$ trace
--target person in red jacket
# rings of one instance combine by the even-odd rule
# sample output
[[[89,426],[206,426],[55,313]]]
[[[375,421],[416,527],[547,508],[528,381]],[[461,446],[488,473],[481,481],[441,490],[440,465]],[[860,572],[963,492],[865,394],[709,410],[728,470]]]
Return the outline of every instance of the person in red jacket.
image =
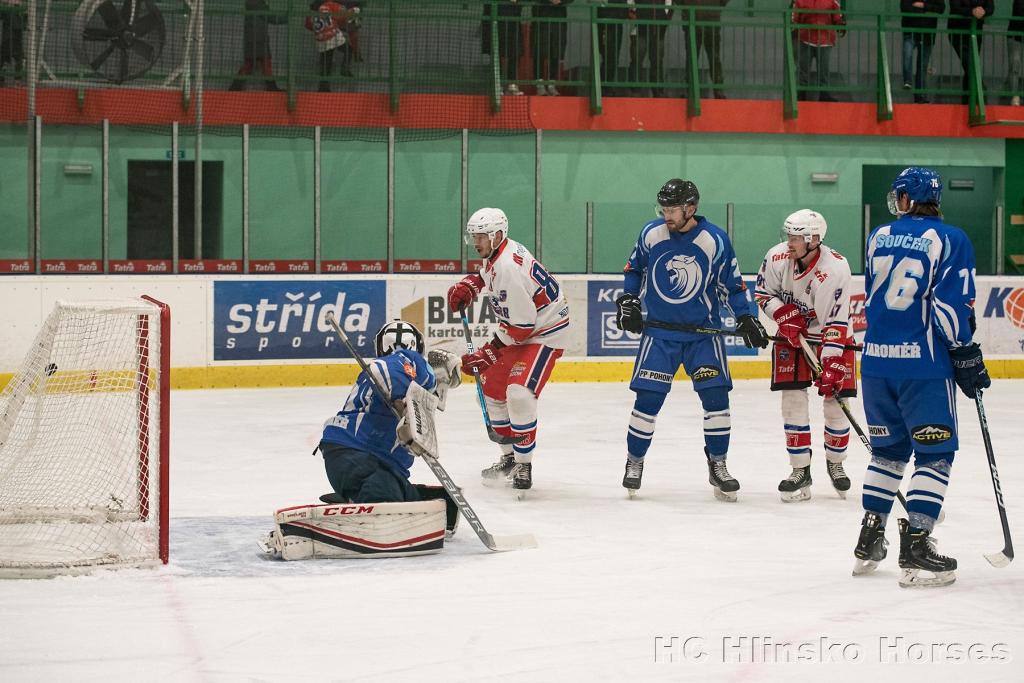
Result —
[[[820,101],[835,102],[835,98],[827,92],[830,82],[830,62],[831,50],[836,44],[838,36],[835,26],[845,26],[845,21],[838,0],[794,0],[792,20],[797,25],[797,52],[798,78],[800,89],[804,90],[811,85],[811,61],[815,62],[815,81],[813,85]],[[801,93],[798,99],[812,99],[806,91]]]
[[[321,79],[319,85],[319,92],[330,92],[330,87],[328,79],[333,69],[334,57],[338,52],[342,72],[346,71],[345,53],[342,49],[346,42],[346,38],[343,28],[352,14],[345,6],[331,0],[314,0],[309,7],[316,13],[307,17],[305,21],[306,28],[314,33],[319,56],[319,69]]]

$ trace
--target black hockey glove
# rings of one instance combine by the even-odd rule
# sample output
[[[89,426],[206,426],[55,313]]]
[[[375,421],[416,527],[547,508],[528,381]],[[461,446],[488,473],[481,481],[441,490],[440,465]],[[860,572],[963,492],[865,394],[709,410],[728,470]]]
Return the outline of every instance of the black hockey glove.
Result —
[[[977,389],[986,389],[992,385],[983,360],[981,349],[977,342],[967,346],[959,347],[950,351],[954,372],[954,378],[963,393],[970,399],[975,399]]]
[[[767,348],[769,340],[765,330],[759,321],[754,317],[748,314],[741,316],[737,319],[736,334],[742,337],[747,348]]]
[[[641,301],[636,295],[625,293],[614,301],[617,307],[616,318],[616,324],[619,329],[629,332],[636,333],[641,333],[643,330],[643,320],[641,310]]]

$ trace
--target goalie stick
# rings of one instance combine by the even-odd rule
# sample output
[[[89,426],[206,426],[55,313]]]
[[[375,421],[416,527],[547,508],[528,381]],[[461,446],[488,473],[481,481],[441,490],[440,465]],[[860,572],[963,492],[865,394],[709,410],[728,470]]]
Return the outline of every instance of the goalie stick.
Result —
[[[518,437],[510,436],[503,436],[499,434],[494,430],[487,411],[480,373],[478,369],[473,369],[478,400],[482,412],[484,423],[488,437],[491,441],[500,444],[515,444],[527,438],[527,436]],[[471,337],[467,315],[464,307],[460,312],[468,353],[473,354],[475,350]]]
[[[648,319],[644,322],[646,327],[702,334],[715,335],[740,336],[736,332],[717,328],[713,328],[677,323],[671,323]],[[848,344],[843,346],[844,350],[863,351],[863,346],[856,344]],[[768,336],[770,340],[774,342],[789,343],[785,338],[776,336]],[[819,345],[823,342],[816,340],[807,340],[810,345]]]
[[[482,522],[445,469],[436,458],[428,454],[420,456],[444,488],[468,523],[487,548],[493,551],[504,551],[533,548],[537,547],[537,543],[532,534],[523,534],[503,536],[496,536],[488,532]],[[382,387],[378,383],[375,377],[370,373],[367,365],[339,325],[332,312],[328,312],[326,320],[335,330],[343,344],[358,364],[378,396],[397,418],[402,418]]]
[[[853,415],[845,399],[837,394],[834,397],[846,416],[857,435],[869,454],[873,454],[869,439]],[[802,350],[811,369],[813,377],[816,381],[822,371],[821,366],[813,350],[805,337],[801,334],[800,339]],[[901,490],[897,489],[896,495],[904,510],[908,511],[907,502]],[[937,520],[940,524],[945,518],[945,512],[941,509]]]
[[[985,559],[994,567],[1003,568],[1010,564],[1014,558],[1014,554],[1000,481],[994,458],[994,454],[989,432],[987,419],[982,400],[982,389],[976,389],[975,401],[982,433],[997,505],[1004,538],[1004,547],[1002,551],[985,555]]]

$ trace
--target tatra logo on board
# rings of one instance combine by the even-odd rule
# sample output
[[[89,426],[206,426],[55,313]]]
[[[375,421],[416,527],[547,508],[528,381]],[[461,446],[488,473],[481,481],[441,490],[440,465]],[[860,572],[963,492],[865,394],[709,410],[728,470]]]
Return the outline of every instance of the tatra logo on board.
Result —
[[[214,283],[214,360],[270,360],[351,358],[326,318],[331,312],[362,356],[374,356],[373,336],[385,321],[386,286],[384,282],[346,281],[261,280],[257,281],[218,281]]]

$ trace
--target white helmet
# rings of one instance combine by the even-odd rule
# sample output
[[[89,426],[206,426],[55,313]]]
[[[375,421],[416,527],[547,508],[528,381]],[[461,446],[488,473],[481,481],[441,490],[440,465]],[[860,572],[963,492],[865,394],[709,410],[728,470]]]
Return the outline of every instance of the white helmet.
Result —
[[[808,209],[801,209],[789,215],[784,221],[783,232],[784,236],[804,236],[805,242],[810,243],[812,236],[817,235],[823,242],[827,231],[827,224],[823,216],[818,212]]]
[[[385,324],[377,333],[375,337],[375,349],[377,357],[382,357],[391,353],[400,348],[414,350],[421,354],[424,352],[424,341],[421,332],[411,323],[398,319],[396,319]]]
[[[481,208],[472,214],[466,226],[466,243],[472,243],[474,234],[486,234],[491,238],[493,250],[499,245],[493,242],[495,234],[500,231],[503,235],[503,239],[508,237],[508,220],[506,215],[501,209],[493,208]]]

